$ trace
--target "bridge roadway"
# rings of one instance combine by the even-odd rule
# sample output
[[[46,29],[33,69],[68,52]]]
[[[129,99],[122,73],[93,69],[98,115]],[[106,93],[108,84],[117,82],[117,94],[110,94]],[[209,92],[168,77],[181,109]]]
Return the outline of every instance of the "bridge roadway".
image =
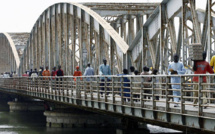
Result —
[[[180,86],[181,84],[181,96],[177,96],[180,98],[179,107],[174,107],[175,103],[171,100],[173,96],[170,92],[174,90],[169,87],[174,83],[170,83],[170,76],[164,75],[157,75],[155,76],[127,76],[130,80],[130,82],[123,82],[123,76],[107,76],[111,77],[111,81],[106,81],[105,82],[104,86],[101,86],[100,76],[96,76],[90,77],[91,81],[87,81],[87,77],[77,77],[77,81],[74,81],[73,77],[67,76],[59,78],[42,77],[30,78],[26,77],[12,78],[0,78],[0,91],[10,93],[41,99],[73,106],[96,112],[110,114],[114,116],[126,117],[140,121],[157,125],[181,130],[185,131],[189,130],[204,133],[215,133],[215,107],[213,95],[214,91],[213,89],[214,83],[203,83],[201,82],[204,75],[199,75],[200,80],[199,84],[199,97],[192,97],[193,90],[192,85],[196,84],[188,81],[195,75],[180,75],[181,81]],[[144,82],[144,77],[152,77],[152,82]],[[192,102],[194,98],[198,99],[200,103],[194,105]],[[204,105],[202,104],[204,98],[210,103]],[[212,79],[215,75],[207,75],[207,78]],[[208,94],[207,98],[202,97],[204,92]],[[156,96],[160,96],[160,100],[155,100]],[[151,90],[151,93],[145,93],[146,90]],[[149,88],[145,88],[143,87],[150,84]],[[205,90],[201,87],[208,85]],[[130,92],[126,92],[125,89],[130,89]],[[130,84],[130,86],[125,86],[125,84]],[[126,94],[128,95],[121,96],[121,94]],[[104,87],[104,91],[100,89]],[[208,108],[204,109],[205,106]],[[104,78],[107,80],[107,77]]]

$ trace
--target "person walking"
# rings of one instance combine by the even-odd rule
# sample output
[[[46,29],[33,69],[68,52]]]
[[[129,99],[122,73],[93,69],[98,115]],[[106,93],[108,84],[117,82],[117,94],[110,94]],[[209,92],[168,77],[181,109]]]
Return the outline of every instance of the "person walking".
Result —
[[[211,58],[210,65],[213,69],[214,73],[215,71],[215,55]]]
[[[58,77],[61,77],[60,79],[58,78],[56,80],[57,81],[57,86],[59,86],[59,83],[60,85],[62,84],[62,76],[64,76],[64,73],[63,70],[61,69],[61,65],[58,66],[57,75]],[[61,86],[60,86],[61,87]]]
[[[143,73],[142,71],[141,75],[150,75],[149,72],[149,68],[145,66],[143,69]],[[151,78],[149,77],[144,77],[143,80],[144,78],[144,82],[151,82]],[[151,84],[143,84],[144,88],[150,88],[151,88]],[[144,93],[150,94],[152,92],[150,90],[146,90],[144,89]],[[144,98],[147,98],[146,96],[148,95],[144,95]],[[149,98],[150,100],[150,96],[148,96],[148,100]]]
[[[38,72],[36,70],[32,72],[31,76],[32,80],[31,83],[34,90],[35,90],[36,87],[38,87],[37,83],[38,83],[36,79],[38,76]]]
[[[42,72],[43,80],[43,89],[44,87],[47,88],[49,84],[49,81],[47,81],[51,78],[49,78],[50,74],[50,72],[48,68],[48,66],[46,66],[46,69]]]
[[[186,71],[184,67],[183,63],[179,62],[179,56],[176,54],[174,54],[174,62],[170,63],[168,67],[168,74],[171,75],[185,74]],[[171,77],[171,83],[181,83],[180,77]],[[180,91],[173,91],[173,96],[180,96]],[[172,85],[172,89],[175,89],[180,90],[180,85]],[[174,102],[177,102],[175,103],[179,102],[179,98],[177,97],[173,97]],[[179,105],[178,104],[174,104],[174,107],[179,107]]]
[[[40,67],[38,76],[42,76],[43,70],[44,70],[43,67]]]
[[[51,76],[50,72],[48,68],[48,66],[46,66],[46,69],[42,72],[42,76],[46,77],[47,78],[43,78],[46,80],[50,79],[48,77]]]
[[[91,66],[90,68],[90,63],[88,63],[87,66],[86,70],[85,68],[84,76],[93,76],[94,74],[94,70]],[[90,77],[87,77],[86,80],[89,81],[90,81]]]
[[[74,76],[82,76],[82,72],[80,71],[79,70],[79,66],[76,66],[76,70],[73,75]],[[74,77],[74,81],[76,81],[76,77]],[[82,78],[79,79],[82,80]]]
[[[31,78],[35,79],[33,78],[38,77],[38,72],[37,71],[33,71],[31,75]],[[34,81],[34,80],[33,79],[33,81]]]
[[[23,75],[22,73],[22,77],[29,77],[27,70]],[[5,79],[5,76],[4,77]]]
[[[56,67],[53,67],[52,74],[51,72],[52,80],[53,78],[54,80],[57,75]]]
[[[52,77],[51,81],[51,85],[52,89],[55,89],[56,83],[55,79],[56,81],[55,77],[57,76],[57,72],[56,67],[53,67],[53,69],[51,73],[51,77]]]
[[[154,90],[154,94],[157,93],[155,94],[161,95],[162,93],[162,91],[156,90]],[[152,74],[153,75],[157,75],[158,71],[157,69],[153,69]],[[155,83],[159,83],[159,79],[155,77]],[[159,96],[155,96],[155,99],[158,100],[159,100]],[[157,87],[154,83],[154,88],[158,88]]]
[[[132,65],[130,68],[130,75],[136,75],[134,73],[135,69],[134,65],[133,67]]]
[[[90,68],[90,63],[88,63],[87,66],[86,70],[85,68],[84,76],[93,76],[94,74],[94,70],[91,66]],[[93,78],[87,77],[86,79],[86,83],[87,87],[85,88],[90,89],[89,84],[90,86],[90,80],[91,82]]]
[[[132,87],[131,91],[132,89],[131,93],[132,92],[134,100],[135,101],[137,102],[139,97],[139,91],[141,91],[134,88],[141,86],[138,84],[131,84],[133,85],[129,85]],[[134,66],[133,66],[130,67],[130,71],[129,75],[133,75],[132,76],[140,74],[139,73],[137,69],[136,71]],[[139,80],[140,77],[128,77],[129,81],[136,82],[141,82],[140,78]]]
[[[105,83],[105,79],[104,75],[111,75],[111,72],[110,67],[111,66],[107,65],[107,61],[104,57],[103,62],[104,63],[99,66],[99,75],[103,76],[101,77],[100,78],[101,81],[100,86],[102,87],[101,90],[102,90],[100,94],[101,94],[102,97],[103,95],[103,94]],[[108,82],[112,79],[109,77],[107,78],[107,82]],[[108,83],[107,83],[106,87],[107,86],[110,84]],[[107,91],[109,91],[109,88],[107,88]]]
[[[123,69],[123,74],[119,74],[118,76],[124,76],[124,77],[123,77],[119,80],[124,83],[122,84],[123,86],[124,87],[119,90],[122,91],[123,91],[123,100],[126,101],[126,100],[130,101],[130,98],[129,98],[131,94],[130,90],[129,86],[130,88],[130,83],[127,83],[131,81],[126,77],[125,77],[127,74],[128,76],[128,70],[127,69]]]
[[[207,54],[206,56],[206,52],[204,52],[202,53],[203,59],[202,61],[194,61],[194,67],[193,65],[194,74],[206,74],[208,72],[211,74],[215,73],[214,72],[211,66],[211,63],[209,66],[209,63],[205,61]],[[198,97],[198,85],[194,85],[194,90],[196,90],[193,95],[193,97]],[[207,104],[206,94],[207,93],[203,92],[203,104]],[[196,83],[200,82],[199,81],[198,76],[194,76],[193,78],[193,82]],[[203,76],[203,83],[206,83],[207,79],[206,81],[206,76]],[[197,104],[197,101],[199,100],[195,99],[193,100],[193,104]],[[203,89],[201,90],[206,90],[207,86],[208,85],[203,85]],[[204,108],[206,108],[205,106]]]
[[[135,70],[134,73],[135,75],[139,75],[139,71],[137,70]]]
[[[38,72],[36,67],[34,70],[34,74],[35,72],[38,76]]]
[[[63,70],[62,70],[60,65],[59,64],[57,72],[57,76],[64,76],[64,74]]]
[[[32,68],[31,70],[30,68],[29,77],[31,77],[31,75],[33,72]]]

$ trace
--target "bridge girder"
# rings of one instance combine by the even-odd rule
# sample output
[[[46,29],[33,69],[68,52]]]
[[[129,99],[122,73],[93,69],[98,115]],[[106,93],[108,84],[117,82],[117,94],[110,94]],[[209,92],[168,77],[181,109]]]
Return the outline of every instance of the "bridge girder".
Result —
[[[129,15],[138,15],[136,14],[143,15],[150,15],[159,4],[160,3],[83,3],[83,5],[88,7],[90,8],[101,16],[103,17],[108,16],[112,16]]]

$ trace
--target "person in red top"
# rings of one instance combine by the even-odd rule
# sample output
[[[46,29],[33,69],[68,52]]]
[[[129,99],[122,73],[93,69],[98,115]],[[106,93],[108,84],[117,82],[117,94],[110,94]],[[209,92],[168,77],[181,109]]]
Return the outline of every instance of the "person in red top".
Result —
[[[76,66],[76,70],[73,75],[74,76],[82,76],[81,70],[80,72],[79,70],[79,66]],[[76,78],[74,78],[74,81],[76,81]],[[81,79],[82,81],[82,78]]]
[[[52,79],[55,79],[55,76],[57,76],[56,66],[55,68],[54,66],[51,74],[52,77],[53,75]]]
[[[211,74],[215,73],[214,72],[212,68],[209,64],[209,63],[205,61],[206,57],[206,52],[203,52],[202,57],[203,55],[203,60],[201,61],[194,61],[194,67],[193,65],[194,74],[206,74],[208,72]],[[197,90],[196,93],[195,91],[193,96],[196,97],[198,97],[198,90],[198,85],[194,85],[194,90]],[[207,93],[203,92],[203,98],[204,96],[203,103],[204,104],[206,104],[207,103],[206,94]],[[199,81],[198,76],[194,76],[193,78],[193,82],[196,83],[200,82]],[[206,76],[203,76],[203,82],[206,83],[207,79],[206,81]],[[204,91],[207,87],[207,85],[203,85],[203,89]],[[193,103],[196,104],[197,104],[197,99],[194,99]]]
[[[25,74],[22,75],[22,77],[29,77],[29,75],[28,75],[26,70]]]

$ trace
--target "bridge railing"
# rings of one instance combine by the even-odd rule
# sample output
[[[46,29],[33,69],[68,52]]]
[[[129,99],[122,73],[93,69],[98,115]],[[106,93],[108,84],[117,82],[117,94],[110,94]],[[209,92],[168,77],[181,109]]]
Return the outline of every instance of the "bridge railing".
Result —
[[[0,89],[14,92],[21,93],[29,95],[42,97],[46,96],[69,98],[100,102],[105,102],[103,103],[118,105],[143,109],[147,109],[157,111],[172,112],[182,114],[190,114],[200,116],[212,117],[211,112],[215,110],[214,97],[215,87],[215,83],[212,82],[215,75],[177,75],[173,76],[165,75],[150,75],[134,76],[128,75],[126,76],[99,76],[77,77],[66,76],[62,77],[36,77],[32,78],[28,77],[6,78],[0,78]],[[171,83],[171,78],[176,78],[182,82],[178,83]],[[192,82],[193,76],[197,76],[199,80],[198,82]],[[172,98],[179,98],[179,102],[174,102]],[[207,77],[207,82],[204,82],[204,77]],[[173,94],[173,92],[178,91],[178,95]],[[193,89],[195,85],[197,88],[197,90]],[[66,99],[62,101],[67,102]],[[178,106],[174,107],[176,103]],[[193,102],[196,100],[195,105]]]

